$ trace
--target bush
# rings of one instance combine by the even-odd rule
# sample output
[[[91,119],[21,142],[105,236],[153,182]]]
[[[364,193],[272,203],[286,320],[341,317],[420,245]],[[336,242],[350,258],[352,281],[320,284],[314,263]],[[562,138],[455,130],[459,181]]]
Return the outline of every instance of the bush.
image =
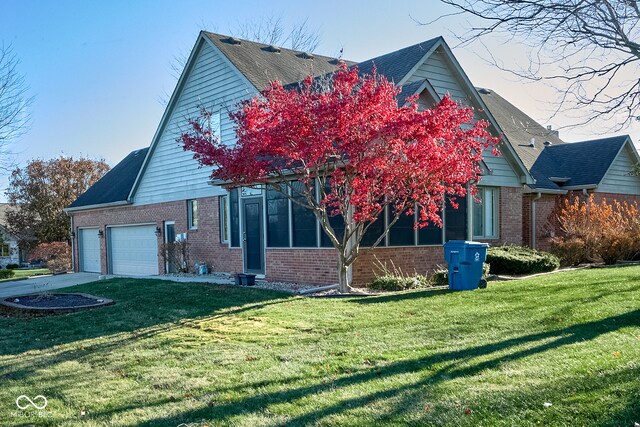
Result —
[[[583,239],[576,237],[566,239],[562,238],[555,238],[551,239],[551,252],[557,255],[560,259],[562,266],[575,266],[589,261],[587,247]]]
[[[374,265],[379,271],[373,281],[369,284],[369,288],[377,290],[392,291],[398,291],[412,289],[423,288],[429,286],[429,282],[426,276],[415,273],[412,275],[407,275],[390,260],[391,268],[388,267],[386,262],[382,262],[376,257]]]
[[[487,261],[490,265],[490,273],[495,274],[520,275],[525,274],[531,274],[551,271],[557,269],[560,265],[560,261],[558,257],[550,253],[539,251],[524,247],[514,246],[498,246],[489,248],[487,254]]]
[[[593,194],[588,199],[581,201],[579,197],[575,197],[573,201],[566,199],[556,210],[556,216],[560,227],[561,235],[551,241],[554,252],[569,264],[575,264],[584,251],[584,259],[595,261],[602,261],[606,264],[615,264],[617,260],[632,259],[640,250],[640,222],[638,218],[640,211],[637,203],[622,203],[615,201],[608,203],[604,197],[601,201],[595,202]],[[576,247],[582,242],[582,249]]]
[[[408,276],[388,275],[376,276],[373,281],[369,284],[369,288],[377,290],[392,291],[399,291],[403,290],[423,288],[427,287],[429,283],[426,276],[420,275]]]
[[[12,278],[15,274],[15,272],[11,269],[0,269],[0,279],[7,279]]]
[[[32,250],[30,254],[31,259],[40,259],[45,261],[48,269],[52,272],[56,272],[65,271],[69,269],[71,265],[71,249],[68,243],[64,242],[54,242],[50,243],[41,243]]]
[[[6,269],[17,269],[21,267],[17,264],[13,263],[14,264],[7,264]]]

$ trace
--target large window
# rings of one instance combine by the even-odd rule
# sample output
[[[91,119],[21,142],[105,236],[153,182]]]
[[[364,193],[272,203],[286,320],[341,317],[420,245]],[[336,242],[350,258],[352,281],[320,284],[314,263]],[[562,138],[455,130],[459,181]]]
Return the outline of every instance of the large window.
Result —
[[[188,214],[188,227],[190,230],[194,230],[198,228],[199,215],[198,214],[198,200],[187,200]]]
[[[289,201],[287,197],[281,193],[270,188],[266,193],[267,236],[267,247],[289,247]]]
[[[220,231],[220,241],[223,243],[229,243],[229,232],[228,209],[228,196],[224,195],[219,197],[219,209]]]
[[[389,246],[407,246],[415,244],[415,233],[414,229],[415,221],[415,215],[408,215],[404,211],[398,218],[396,222],[390,229],[388,235],[388,240]],[[387,210],[389,213],[389,223],[394,220],[395,214],[394,209],[390,206]]]
[[[457,209],[453,207],[451,200],[447,199],[445,210],[445,241],[454,240],[467,240],[467,198],[458,196],[450,198],[458,205]]]
[[[498,238],[498,189],[487,187],[478,187],[478,194],[473,204],[473,238],[490,239]]]
[[[317,224],[315,215],[312,211],[297,203],[291,201],[292,223],[293,238],[292,241],[293,247],[317,247]],[[306,204],[304,198],[297,189],[299,187],[303,185],[300,181],[293,183],[293,197],[301,203]]]
[[[3,243],[1,244],[0,245],[0,256],[5,257],[11,256],[9,244]]]

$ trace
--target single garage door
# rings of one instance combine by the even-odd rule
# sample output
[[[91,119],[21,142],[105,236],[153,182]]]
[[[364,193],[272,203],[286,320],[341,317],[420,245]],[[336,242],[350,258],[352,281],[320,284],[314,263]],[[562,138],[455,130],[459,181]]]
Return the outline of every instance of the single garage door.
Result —
[[[157,237],[155,233],[156,225],[134,225],[136,226],[109,227],[110,269],[111,274],[120,275],[158,275],[158,256]]]
[[[98,234],[98,228],[92,228],[88,229],[79,229],[79,251],[80,267],[81,271],[99,273],[101,272],[100,259],[100,242]]]

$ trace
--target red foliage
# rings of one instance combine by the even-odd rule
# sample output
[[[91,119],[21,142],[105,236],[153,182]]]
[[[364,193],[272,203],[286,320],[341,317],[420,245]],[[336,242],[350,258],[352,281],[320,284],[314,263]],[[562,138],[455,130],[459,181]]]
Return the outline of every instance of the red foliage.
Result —
[[[353,207],[353,219],[357,222],[368,221],[378,217],[381,199],[392,200],[396,212],[403,212],[417,204],[422,207],[419,221],[440,223],[438,213],[445,194],[464,195],[466,183],[479,179],[479,162],[484,148],[492,146],[498,141],[487,133],[487,122],[477,121],[472,127],[473,111],[445,97],[436,108],[419,112],[415,98],[405,106],[398,106],[397,96],[400,90],[384,77],[375,73],[361,76],[355,67],[349,70],[344,67],[333,74],[323,90],[318,89],[323,84],[308,77],[298,90],[287,90],[275,81],[262,94],[242,103],[240,110],[230,115],[237,125],[237,144],[233,146],[220,145],[217,137],[205,123],[210,114],[204,110],[202,117],[190,121],[191,130],[180,137],[185,150],[191,150],[202,165],[216,166],[211,177],[241,185],[256,184],[288,170],[302,178],[312,178],[316,171],[330,169],[332,190],[323,202],[335,208],[334,214],[347,212],[347,204]],[[345,161],[346,167],[335,167],[341,160]],[[342,197],[349,194],[348,202]]]
[[[209,124],[210,112],[202,109],[201,116],[189,121],[190,129],[178,139],[186,150],[191,150],[201,165],[215,167],[211,178],[230,182],[236,186],[268,183],[277,188],[287,186],[287,179],[295,178],[305,184],[308,206],[320,217],[343,215],[347,229],[342,241],[332,238],[333,245],[345,256],[348,267],[356,256],[347,257],[346,250],[348,239],[356,254],[359,242],[365,230],[363,224],[373,222],[387,204],[398,214],[412,214],[415,207],[419,207],[419,227],[431,223],[441,225],[439,213],[445,197],[452,195],[465,196],[468,182],[473,193],[480,174],[479,163],[485,148],[495,148],[498,141],[487,132],[488,123],[481,120],[475,122],[472,109],[459,105],[447,96],[435,108],[419,111],[416,96],[403,105],[398,105],[399,89],[374,70],[372,74],[361,75],[356,68],[343,67],[328,77],[315,79],[309,76],[297,89],[286,89],[278,82],[273,82],[262,94],[241,103],[238,111],[229,114],[236,125],[237,143],[232,146],[222,145]],[[312,182],[320,179],[320,201],[314,201]],[[326,221],[320,221],[330,237],[331,231]],[[331,189],[325,192],[324,185],[329,182]]]
[[[71,265],[71,249],[69,244],[65,242],[54,242],[50,243],[42,243],[37,246],[30,253],[30,260],[44,260],[47,266],[52,272],[63,271],[68,269]]]

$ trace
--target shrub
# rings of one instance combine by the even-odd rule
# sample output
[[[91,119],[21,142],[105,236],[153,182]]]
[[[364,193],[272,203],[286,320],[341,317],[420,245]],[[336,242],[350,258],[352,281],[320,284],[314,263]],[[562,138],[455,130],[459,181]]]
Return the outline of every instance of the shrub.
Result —
[[[556,237],[556,238],[551,239],[551,252],[557,255],[560,259],[562,266],[575,266],[588,261],[588,254],[587,247],[583,239],[576,237],[568,238],[568,239]]]
[[[398,291],[410,289],[424,288],[430,285],[426,277],[427,276],[420,275],[408,276],[388,275],[376,276],[373,281],[369,285],[370,289],[389,291]]]
[[[423,288],[429,286],[429,282],[426,276],[415,273],[412,275],[407,275],[390,260],[391,268],[387,266],[386,262],[382,262],[376,258],[374,264],[378,272],[373,280],[369,285],[369,288],[377,290],[392,291],[398,291],[412,289]]]
[[[71,249],[68,243],[64,242],[54,242],[50,243],[42,243],[37,246],[30,253],[30,259],[39,259],[44,260],[48,269],[52,272],[56,272],[65,271],[69,269],[71,265]]]
[[[160,244],[160,253],[165,262],[168,263],[175,272],[184,273],[188,273],[190,266],[189,256],[190,254],[189,243],[187,239],[183,240]]]
[[[600,260],[607,264],[613,264],[619,260],[633,258],[640,250],[640,222],[638,218],[640,212],[637,203],[622,203],[615,201],[609,203],[604,198],[599,202],[595,202],[593,193],[588,200],[581,200],[578,196],[572,200],[566,199],[556,210],[556,215],[562,235],[552,240],[554,251],[561,257],[569,262],[575,262],[581,252],[575,247],[582,240],[585,258],[592,260]],[[563,244],[561,240],[572,241],[572,244]]]
[[[490,272],[493,274],[503,274],[512,275],[531,274],[550,271],[557,269],[560,265],[560,261],[558,257],[550,253],[539,251],[524,247],[514,246],[496,246],[488,249],[487,256],[487,261],[490,265]]]
[[[8,279],[14,276],[15,274],[15,272],[11,269],[0,269],[0,279]]]
[[[13,263],[11,264],[7,264],[6,269],[18,269],[20,266],[17,264]]]

